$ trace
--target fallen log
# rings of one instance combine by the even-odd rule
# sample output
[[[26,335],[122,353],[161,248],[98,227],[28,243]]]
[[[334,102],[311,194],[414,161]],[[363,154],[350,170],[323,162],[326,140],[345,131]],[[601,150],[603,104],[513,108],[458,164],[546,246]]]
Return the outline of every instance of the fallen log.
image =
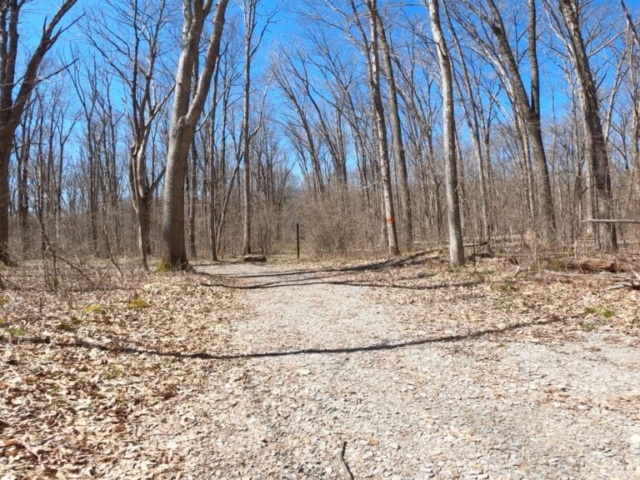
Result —
[[[555,271],[576,271],[596,273],[599,272],[609,272],[614,273],[619,271],[619,267],[615,261],[596,259],[588,259],[579,262],[568,260],[551,260],[547,263],[546,268]]]
[[[640,220],[626,219],[586,219],[582,221],[584,222],[582,223],[601,223],[628,224],[640,224]]]
[[[252,262],[257,263],[266,262],[267,259],[265,255],[249,254],[251,255],[246,255],[243,257],[243,261],[246,262]]]

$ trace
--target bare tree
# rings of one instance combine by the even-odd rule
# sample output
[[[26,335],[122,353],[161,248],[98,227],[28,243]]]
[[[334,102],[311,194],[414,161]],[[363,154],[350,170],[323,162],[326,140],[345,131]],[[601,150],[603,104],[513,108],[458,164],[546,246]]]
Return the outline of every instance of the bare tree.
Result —
[[[447,44],[441,27],[438,0],[429,0],[429,9],[432,31],[437,50],[440,65],[442,94],[443,98],[443,135],[446,172],[446,189],[449,231],[450,265],[459,266],[464,264],[464,250],[460,215],[459,194],[459,185],[456,164],[456,129],[455,124],[452,64]]]
[[[287,129],[298,140],[297,144],[304,147],[309,156],[313,175],[314,191],[319,195],[323,195],[325,190],[322,172],[319,148],[320,141],[316,138],[314,124],[311,114],[312,109],[321,115],[320,110],[312,95],[306,59],[300,55],[294,55],[289,52],[280,60],[275,72],[275,80],[285,97],[292,106],[297,118],[288,122]],[[318,121],[320,127],[326,138],[327,126],[324,118],[320,117]],[[305,152],[300,152],[303,159]],[[296,132],[301,129],[302,135]]]
[[[478,168],[480,193],[481,233],[481,242],[487,252],[491,250],[491,231],[492,227],[490,218],[489,207],[488,176],[490,168],[489,145],[489,136],[488,127],[491,121],[493,103],[495,103],[495,98],[491,91],[488,95],[482,95],[480,85],[482,76],[473,74],[473,60],[464,54],[461,42],[454,26],[445,2],[443,7],[453,41],[458,54],[459,74],[456,78],[456,85],[461,97],[466,94],[466,101],[461,102],[472,142]],[[488,101],[483,102],[483,96],[488,97]],[[488,103],[489,109],[485,108]]]
[[[383,192],[383,201],[386,219],[388,250],[391,255],[398,255],[399,251],[391,183],[391,178],[386,123],[381,91],[380,73],[379,30],[379,18],[377,14],[377,0],[366,0],[365,4],[368,10],[370,35],[368,40],[363,28],[358,19],[358,27],[367,52],[367,67],[371,99],[374,113],[377,139],[378,155]],[[351,4],[353,12],[357,15],[356,7],[352,0]]]
[[[401,228],[405,235],[407,244],[411,249],[413,242],[413,227],[412,210],[407,168],[400,115],[400,109],[398,103],[398,95],[392,59],[392,53],[390,44],[383,21],[378,9],[376,8],[370,13],[377,16],[378,34],[379,40],[382,53],[383,65],[387,81],[389,106],[388,110],[392,136],[392,141],[394,158],[400,182],[400,194],[403,216],[403,220]]]
[[[75,4],[77,0],[64,0],[50,21],[45,23],[40,40],[30,57],[26,60],[24,72],[20,73],[17,70],[22,63],[18,57],[20,16],[22,9],[27,2],[23,0],[1,0],[0,5],[0,261],[6,264],[11,264],[9,252],[9,203],[10,199],[9,182],[9,166],[15,132],[34,88],[41,79],[39,75],[42,61],[66,28],[58,28],[64,17]],[[15,87],[19,88],[14,98]]]
[[[527,53],[529,60],[530,96],[525,88],[524,77],[519,64],[518,50],[510,42],[502,12],[494,0],[483,2],[476,2],[472,0],[464,0],[464,4],[479,17],[495,39],[496,46],[488,35],[479,33],[478,29],[470,22],[462,22],[467,30],[492,62],[509,92],[509,97],[513,104],[514,113],[522,118],[527,137],[527,143],[532,151],[532,157],[538,171],[537,192],[540,198],[539,207],[539,229],[544,242],[554,242],[556,226],[549,170],[542,132],[540,108],[540,84],[537,47],[537,23],[536,0],[528,0],[528,20],[527,27],[528,35]]]
[[[148,256],[151,252],[150,229],[150,208],[154,193],[164,174],[164,169],[160,170],[155,178],[149,178],[147,153],[152,123],[168,100],[172,89],[163,87],[158,80],[158,61],[163,52],[161,41],[161,35],[168,21],[166,1],[154,2],[139,0],[128,0],[124,3],[109,0],[97,14],[91,16],[89,33],[92,45],[99,52],[122,83],[126,92],[125,103],[128,122],[131,130],[129,146],[129,184],[138,223],[138,243],[144,268],[148,270]]]
[[[244,217],[243,254],[251,254],[251,146],[251,141],[257,132],[260,124],[252,132],[250,128],[251,68],[252,61],[262,42],[265,33],[274,13],[269,14],[267,20],[263,25],[256,38],[256,31],[259,21],[257,8],[260,0],[243,0],[243,8],[245,35],[245,64],[243,94],[244,98],[243,109],[242,132],[243,151],[242,155],[244,164]]]
[[[177,68],[174,98],[169,134],[168,153],[164,191],[164,206],[162,226],[164,245],[164,263],[172,270],[190,269],[185,246],[184,199],[186,164],[195,133],[195,129],[205,104],[217,60],[219,56],[220,46],[228,0],[220,0],[215,10],[212,29],[197,86],[193,91],[192,84],[194,64],[199,53],[199,46],[204,24],[213,7],[213,0],[183,0],[183,44]]]
[[[73,85],[81,108],[84,128],[83,135],[83,144],[80,151],[81,161],[83,165],[82,173],[84,177],[84,193],[86,197],[89,216],[89,226],[90,250],[92,255],[99,254],[99,229],[100,173],[100,159],[102,139],[106,133],[105,125],[101,121],[99,109],[103,90],[98,66],[95,60],[87,65],[83,73],[80,65],[75,66],[72,78]]]
[[[640,197],[640,63],[638,59],[638,52],[640,49],[640,34],[637,26],[632,17],[624,0],[620,0],[621,6],[627,22],[628,35],[627,36],[627,62],[629,66],[629,71],[632,106],[632,141],[631,164],[632,174],[631,185],[632,192],[635,192],[636,198]]]
[[[607,150],[607,142],[600,111],[600,101],[598,97],[598,87],[589,60],[586,43],[583,33],[583,17],[586,4],[580,0],[558,0],[558,10],[546,0],[545,5],[555,27],[556,32],[566,46],[579,88],[579,97],[585,136],[585,153],[592,177],[592,181],[594,209],[594,216],[599,219],[611,219],[612,209],[612,199],[609,154]],[[597,247],[607,250],[617,250],[617,239],[615,223],[595,224]]]
[[[205,150],[205,156],[209,156],[209,177],[210,199],[209,223],[210,257],[214,261],[218,259],[218,253],[221,247],[221,239],[231,194],[239,172],[239,164],[241,157],[237,158],[236,165],[227,184],[228,174],[228,146],[229,112],[232,103],[231,96],[236,82],[241,78],[239,49],[234,48],[237,43],[231,34],[226,41],[217,64],[214,79],[213,99],[209,119],[210,125],[205,131],[208,141],[208,146]],[[221,115],[217,115],[219,105],[221,109]],[[217,119],[221,118],[218,126]]]

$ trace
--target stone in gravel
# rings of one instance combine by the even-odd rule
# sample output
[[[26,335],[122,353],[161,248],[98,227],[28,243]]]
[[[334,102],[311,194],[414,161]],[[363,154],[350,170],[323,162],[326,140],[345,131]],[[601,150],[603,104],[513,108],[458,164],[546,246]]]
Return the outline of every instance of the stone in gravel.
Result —
[[[640,445],[640,434],[635,434],[630,437],[629,436],[628,442],[633,445]]]

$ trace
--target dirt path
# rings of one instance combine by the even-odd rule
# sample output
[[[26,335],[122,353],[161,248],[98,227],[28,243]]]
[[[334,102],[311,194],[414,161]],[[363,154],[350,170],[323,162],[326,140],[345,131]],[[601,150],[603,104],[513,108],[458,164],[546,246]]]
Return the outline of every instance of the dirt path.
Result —
[[[396,307],[373,301],[372,288],[341,281],[341,272],[299,272],[276,266],[235,265],[206,268],[214,283],[240,289],[249,313],[244,321],[231,325],[234,350],[248,356],[232,361],[228,369],[211,368],[208,388],[191,415],[197,425],[189,432],[190,450],[181,454],[199,460],[188,469],[195,478],[345,478],[340,460],[340,442],[347,441],[345,460],[356,478],[500,478],[604,478],[640,479],[640,351],[633,337],[606,338],[594,332],[580,341],[556,345],[491,340],[482,336],[443,342],[405,320],[426,313],[411,305]]]

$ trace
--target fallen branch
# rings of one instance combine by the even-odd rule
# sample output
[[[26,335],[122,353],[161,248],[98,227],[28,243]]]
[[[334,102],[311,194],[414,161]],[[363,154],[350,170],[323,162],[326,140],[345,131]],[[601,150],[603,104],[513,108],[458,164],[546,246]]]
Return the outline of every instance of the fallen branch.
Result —
[[[582,223],[590,223],[619,224],[640,224],[640,220],[626,219],[586,219],[582,221],[584,222]]]
[[[626,288],[633,290],[640,290],[640,275],[636,271],[632,271],[633,276],[635,277],[637,281],[633,281],[625,282],[618,284],[612,286],[607,288],[608,291]]]

